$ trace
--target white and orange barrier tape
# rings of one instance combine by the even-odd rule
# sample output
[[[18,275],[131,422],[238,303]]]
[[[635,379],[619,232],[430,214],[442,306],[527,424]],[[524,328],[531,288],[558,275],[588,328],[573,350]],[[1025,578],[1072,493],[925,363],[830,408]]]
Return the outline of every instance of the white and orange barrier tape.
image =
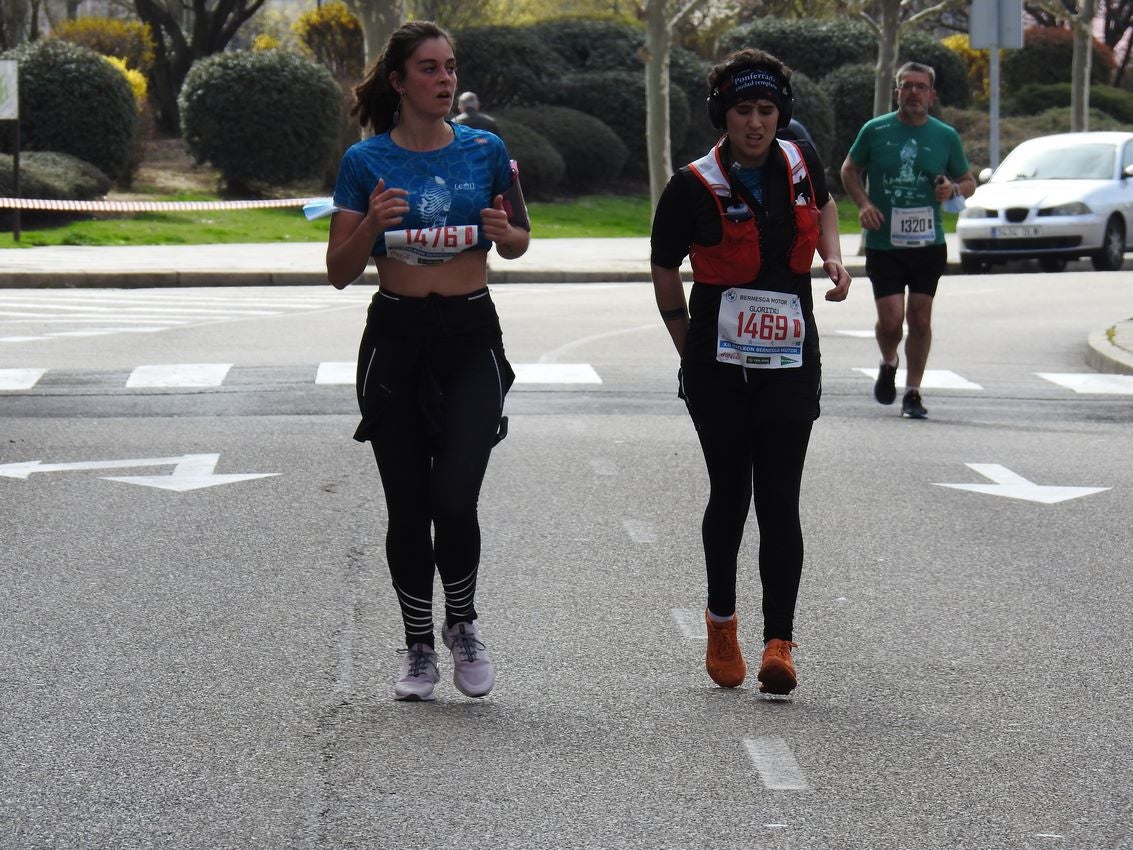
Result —
[[[319,198],[281,199],[271,200],[205,201],[82,201],[0,197],[0,209],[12,209],[46,211],[117,212],[139,212],[194,211],[265,208],[305,207],[312,204],[324,204],[329,199]]]

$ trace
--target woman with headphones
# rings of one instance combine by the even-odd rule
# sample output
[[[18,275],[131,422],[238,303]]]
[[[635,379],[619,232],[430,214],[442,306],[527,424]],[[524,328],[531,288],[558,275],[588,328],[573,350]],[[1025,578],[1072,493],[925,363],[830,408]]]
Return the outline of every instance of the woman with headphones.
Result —
[[[480,632],[475,601],[481,542],[476,505],[492,448],[507,433],[502,403],[515,376],[505,357],[499,320],[487,287],[487,251],[494,245],[501,258],[518,258],[528,248],[530,228],[515,169],[499,136],[448,121],[457,87],[453,45],[448,35],[431,22],[408,22],[393,33],[385,49],[355,90],[355,113],[374,134],[351,147],[343,157],[337,179],[327,255],[328,279],[340,290],[359,278],[373,256],[381,285],[370,306],[358,358],[357,391],[362,417],[354,439],[371,442],[385,494],[387,515],[386,556],[404,625],[406,654],[393,694],[398,700],[432,700],[439,675],[434,636],[432,596],[435,572],[440,574],[445,596],[444,644],[452,653],[454,684],[465,695],[481,698],[493,688],[495,673]]]
[[[764,646],[757,678],[762,692],[785,696],[798,684],[792,656],[794,612],[804,556],[799,505],[802,472],[812,424],[819,415],[821,368],[811,289],[811,269],[816,249],[825,275],[834,285],[824,295],[829,302],[847,298],[851,279],[841,260],[836,208],[825,184],[823,165],[810,144],[777,140],[776,133],[790,122],[793,108],[789,69],[774,57],[757,49],[734,51],[709,73],[708,114],[723,135],[711,150],[673,175],[658,203],[651,234],[651,269],[657,305],[681,360],[679,395],[685,400],[701,443],[711,491],[701,527],[707,572],[707,672],[719,686],[738,687],[747,672],[737,636],[736,598],[737,558],[753,495],[758,524]],[[693,282],[687,303],[679,268],[687,255],[691,261]]]

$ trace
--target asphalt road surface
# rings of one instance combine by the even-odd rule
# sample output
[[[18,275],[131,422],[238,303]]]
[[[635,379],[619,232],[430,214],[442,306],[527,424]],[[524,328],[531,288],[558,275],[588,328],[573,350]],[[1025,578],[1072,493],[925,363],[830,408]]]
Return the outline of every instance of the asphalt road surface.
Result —
[[[946,277],[937,303],[925,422],[909,421],[871,399],[877,357],[868,280],[857,281],[847,304],[817,306],[824,353],[823,413],[814,430],[803,489],[806,557],[796,628],[800,688],[786,701],[714,686],[704,671],[704,583],[699,525],[708,487],[693,429],[675,393],[676,360],[646,285],[503,285],[493,290],[519,380],[509,397],[510,436],[496,449],[480,501],[484,546],[478,609],[499,678],[490,697],[471,701],[455,691],[445,656],[435,704],[405,704],[390,699],[402,630],[384,561],[384,503],[369,447],[356,442],[352,366],[370,288],[0,292],[0,848],[766,848],[770,850],[1133,849],[1132,561],[1133,379],[1098,375],[1085,366],[1086,335],[1133,313],[1130,275],[1093,273]],[[754,663],[761,630],[754,516],[742,552],[739,598],[741,642]]]

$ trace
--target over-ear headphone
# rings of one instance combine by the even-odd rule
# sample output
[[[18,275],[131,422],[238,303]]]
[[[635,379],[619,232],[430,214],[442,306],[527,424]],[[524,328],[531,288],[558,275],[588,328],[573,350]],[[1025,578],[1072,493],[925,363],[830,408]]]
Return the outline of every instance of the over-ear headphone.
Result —
[[[723,130],[726,124],[725,117],[726,112],[721,91],[718,86],[713,88],[706,100],[707,111],[709,119],[713,127],[719,130]],[[781,83],[781,100],[777,125],[777,129],[784,129],[790,122],[793,114],[794,104],[793,92],[789,81],[783,81],[780,77]]]

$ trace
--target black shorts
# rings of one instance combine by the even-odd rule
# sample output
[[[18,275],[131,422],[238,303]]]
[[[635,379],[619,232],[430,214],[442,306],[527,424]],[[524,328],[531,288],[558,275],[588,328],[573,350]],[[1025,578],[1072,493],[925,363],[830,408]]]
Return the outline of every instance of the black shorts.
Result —
[[[910,293],[920,293],[934,298],[939,280],[947,268],[947,246],[943,244],[912,248],[905,248],[889,250],[866,249],[866,271],[871,281],[875,299],[891,295],[903,294],[907,286]]]

